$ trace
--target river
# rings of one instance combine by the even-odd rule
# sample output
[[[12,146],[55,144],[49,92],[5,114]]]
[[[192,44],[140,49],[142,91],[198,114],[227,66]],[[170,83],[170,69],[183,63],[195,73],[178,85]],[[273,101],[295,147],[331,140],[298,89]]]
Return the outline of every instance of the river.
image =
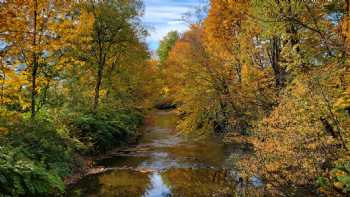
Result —
[[[215,137],[207,138],[199,140],[188,139],[175,130],[177,118],[173,111],[156,111],[150,115],[148,124],[146,124],[144,134],[136,145],[122,149],[115,150],[109,153],[102,159],[96,161],[96,165],[103,169],[102,172],[89,175],[80,180],[77,184],[71,186],[67,194],[69,196],[82,196],[92,197],[96,196],[137,197],[196,197],[215,196],[219,197],[248,196],[260,196],[262,183],[258,179],[254,178],[250,179],[247,184],[242,183],[234,168],[231,156],[235,154],[245,154],[247,151],[247,147],[243,145],[230,145],[222,143],[220,139]]]

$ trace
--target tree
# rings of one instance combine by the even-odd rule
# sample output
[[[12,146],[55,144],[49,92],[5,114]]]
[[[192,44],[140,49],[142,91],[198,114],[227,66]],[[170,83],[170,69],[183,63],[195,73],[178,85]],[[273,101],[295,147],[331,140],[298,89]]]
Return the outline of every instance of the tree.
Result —
[[[92,110],[94,113],[98,113],[98,107],[100,100],[100,93],[105,72],[106,66],[115,64],[118,60],[116,60],[116,49],[132,43],[138,34],[137,19],[141,13],[142,5],[140,1],[127,1],[119,0],[117,1],[104,1],[87,3],[85,8],[87,12],[87,18],[91,15],[94,19],[92,26],[92,30],[91,34],[85,34],[85,32],[81,32],[83,36],[85,36],[87,42],[84,43],[84,48],[78,46],[75,48],[76,52],[77,58],[84,61],[91,66],[92,70],[95,70],[96,81],[94,89],[94,96]]]
[[[2,16],[1,20],[0,39],[7,44],[9,49],[7,53],[13,66],[18,66],[22,70],[28,74],[28,79],[30,83],[31,91],[31,115],[33,119],[36,114],[37,108],[36,106],[39,87],[38,78],[45,68],[45,65],[51,64],[54,60],[51,58],[56,58],[56,53],[62,45],[67,32],[72,27],[66,14],[69,1],[52,1],[32,0],[30,1],[6,1],[2,2],[1,9]]]
[[[293,0],[285,1],[274,0],[264,1],[257,0],[247,1],[220,1],[212,0],[208,15],[203,22],[194,25],[177,40],[163,64],[167,74],[167,86],[174,95],[181,118],[179,126],[182,130],[195,132],[226,133],[226,139],[247,141],[254,146],[255,157],[241,159],[238,163],[246,173],[256,172],[276,188],[291,184],[300,187],[308,187],[315,183],[316,177],[326,176],[325,182],[335,182],[335,187],[344,191],[350,186],[345,180],[350,172],[339,167],[345,176],[327,174],[334,166],[348,166],[349,122],[349,80],[348,31],[349,1],[322,1],[318,2]],[[333,188],[331,184],[328,189]]]
[[[169,53],[175,44],[176,42],[179,38],[179,33],[176,31],[171,31],[164,37],[162,41],[160,41],[160,45],[157,51],[159,58],[161,63],[165,63],[164,62],[167,58],[169,54]]]

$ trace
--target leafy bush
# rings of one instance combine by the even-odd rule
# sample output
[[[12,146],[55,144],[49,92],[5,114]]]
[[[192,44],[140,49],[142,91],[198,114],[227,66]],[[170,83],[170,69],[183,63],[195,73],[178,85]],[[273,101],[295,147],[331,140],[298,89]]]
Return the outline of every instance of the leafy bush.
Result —
[[[4,135],[0,136],[1,149],[0,160],[0,194],[15,196],[38,196],[54,192],[63,192],[64,188],[63,177],[71,173],[73,166],[73,155],[76,148],[74,138],[70,138],[68,133],[64,130],[56,128],[48,118],[39,117],[34,120],[26,120],[25,118],[13,125],[7,125],[8,132]]]
[[[113,112],[107,112],[96,115],[92,114],[87,114],[77,119],[72,123],[76,129],[75,135],[79,136],[79,139],[91,147],[90,151],[98,152],[102,151],[102,152],[114,147],[117,145],[121,145],[126,142],[128,138],[136,135],[137,128],[142,122],[142,114],[129,111],[115,111]]]
[[[72,163],[72,156],[74,152],[75,147],[73,142],[65,132],[66,131],[58,130],[48,120],[42,119],[37,119],[34,121],[28,120],[14,128],[13,127],[13,131],[8,134],[7,139],[9,144],[14,147],[20,147],[23,149],[23,153],[29,158],[36,161],[39,161],[44,164],[46,168],[50,170],[55,169],[58,171],[60,176],[65,176],[70,174],[71,168],[70,163]]]
[[[93,153],[106,150],[125,143],[129,137],[135,136],[138,127],[142,122],[142,114],[129,110],[124,110],[100,113],[97,115],[90,114],[82,115],[79,113],[68,114],[63,111],[54,113],[44,110],[38,113],[36,119],[32,120],[24,113],[22,117],[18,116],[16,121],[14,121],[10,124],[0,124],[6,132],[0,133],[0,196],[44,196],[51,193],[64,193],[64,187],[63,177],[70,175],[75,167],[79,167],[80,163],[76,161],[74,155],[89,148],[90,153]],[[55,117],[58,113],[60,118]]]
[[[60,192],[64,192],[64,184],[58,172],[53,169],[49,170],[45,168],[44,164],[30,159],[26,155],[27,150],[20,148],[16,148],[9,146],[4,147],[0,147],[0,190],[2,195],[15,196],[37,196],[45,194],[56,191]]]
[[[333,189],[337,190],[337,191],[348,194],[350,191],[350,161],[341,161],[336,164],[336,165],[330,172],[328,176],[324,177],[319,177],[317,181],[317,184],[324,193],[330,192]]]

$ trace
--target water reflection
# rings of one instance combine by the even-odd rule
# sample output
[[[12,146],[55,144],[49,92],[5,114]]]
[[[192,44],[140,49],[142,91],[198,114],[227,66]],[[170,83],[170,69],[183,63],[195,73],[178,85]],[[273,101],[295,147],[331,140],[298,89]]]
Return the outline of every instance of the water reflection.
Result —
[[[171,112],[159,112],[154,114],[152,123],[146,129],[146,133],[140,141],[138,145],[126,149],[113,152],[106,158],[96,163],[112,170],[99,174],[86,177],[70,189],[66,196],[82,196],[93,197],[97,196],[138,197],[167,197],[222,196],[228,197],[233,196],[259,196],[256,188],[251,186],[261,186],[259,179],[254,178],[250,181],[254,184],[250,186],[243,186],[237,179],[237,174],[232,169],[232,161],[229,156],[233,153],[241,154],[247,151],[240,147],[228,146],[221,143],[218,139],[212,138],[206,140],[196,141],[190,141],[180,136],[173,129],[176,124],[176,116]],[[243,195],[236,193],[240,191]]]
[[[163,172],[162,176],[165,182],[171,189],[173,196],[184,196],[188,197],[207,196],[233,196],[234,192],[234,185],[228,171],[226,170],[202,169],[170,169]]]
[[[172,168],[159,173],[160,172],[146,172],[130,170],[116,170],[101,174],[87,177],[72,189],[66,196],[106,197],[110,197],[114,196],[119,197],[193,197],[199,197],[221,196],[225,197],[242,196],[261,196],[258,188],[253,187],[253,185],[244,185],[235,182],[229,170],[205,169],[184,169]]]
[[[131,170],[112,170],[98,175],[94,175],[86,177],[79,183],[67,193],[67,196],[73,196],[102,197],[112,197],[116,196],[127,197],[133,197],[142,196],[151,186],[151,180],[149,179],[150,173]]]
[[[147,190],[143,196],[144,197],[166,197],[171,196],[171,192],[168,186],[164,183],[162,178],[160,174],[158,173],[153,173],[150,177],[151,183],[151,187]]]

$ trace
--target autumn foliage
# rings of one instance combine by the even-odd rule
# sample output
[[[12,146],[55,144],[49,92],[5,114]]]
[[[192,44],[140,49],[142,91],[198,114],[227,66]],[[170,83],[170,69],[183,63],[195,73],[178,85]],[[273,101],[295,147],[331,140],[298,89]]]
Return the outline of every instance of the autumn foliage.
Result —
[[[249,1],[229,0],[222,1],[211,0],[208,16],[199,24],[193,25],[190,30],[182,34],[172,49],[164,64],[167,74],[167,85],[174,94],[179,107],[178,112],[181,118],[178,128],[189,133],[208,133],[225,134],[226,141],[247,142],[254,146],[255,156],[238,159],[237,167],[242,170],[242,176],[258,175],[266,181],[268,190],[276,194],[280,192],[290,192],[283,189],[291,186],[296,189],[318,187],[318,191],[331,195],[341,195],[350,191],[349,170],[345,166],[349,165],[350,119],[349,87],[350,82],[349,59],[349,1],[286,1],[270,0],[266,1],[254,0]]]
[[[143,11],[142,1],[135,0],[91,1],[6,0],[0,2],[0,145],[0,196],[45,196],[53,193],[60,194],[64,192],[64,178],[83,167],[82,156],[90,155],[106,151],[118,145],[122,145],[139,135],[138,128],[142,123],[144,111],[152,105],[153,94],[157,92],[155,77],[158,70],[149,59],[149,53],[146,45],[143,41],[147,33],[140,22]]]

